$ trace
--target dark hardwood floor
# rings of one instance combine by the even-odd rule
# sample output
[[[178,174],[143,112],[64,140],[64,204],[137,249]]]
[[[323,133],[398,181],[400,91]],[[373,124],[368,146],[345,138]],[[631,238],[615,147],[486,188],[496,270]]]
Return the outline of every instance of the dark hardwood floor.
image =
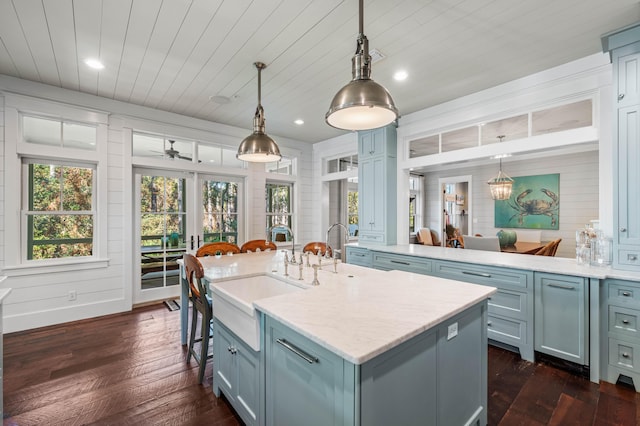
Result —
[[[203,385],[197,385],[197,365],[185,363],[186,349],[179,344],[179,311],[170,311],[161,304],[136,309],[132,312],[4,335],[4,425],[32,425],[237,425],[242,424],[224,398],[216,399],[211,390],[212,367],[208,366]],[[522,361],[517,354],[489,346],[489,425],[640,425],[640,398],[633,389],[620,385],[594,384],[583,378],[545,364]]]

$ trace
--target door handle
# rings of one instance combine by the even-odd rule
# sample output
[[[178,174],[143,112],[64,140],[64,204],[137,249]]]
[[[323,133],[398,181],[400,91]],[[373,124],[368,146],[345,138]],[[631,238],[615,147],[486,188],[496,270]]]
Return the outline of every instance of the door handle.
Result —
[[[190,240],[190,246],[191,250],[194,250],[194,237],[195,236],[191,235]]]
[[[201,245],[200,235],[198,233],[197,238],[197,247],[199,248]]]

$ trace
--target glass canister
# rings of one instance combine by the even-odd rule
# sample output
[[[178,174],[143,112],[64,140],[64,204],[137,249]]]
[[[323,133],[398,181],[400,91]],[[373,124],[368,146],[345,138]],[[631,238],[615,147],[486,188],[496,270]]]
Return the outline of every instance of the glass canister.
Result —
[[[613,240],[600,234],[599,236],[591,240],[591,259],[590,264],[596,266],[609,266],[612,262],[613,244]]]

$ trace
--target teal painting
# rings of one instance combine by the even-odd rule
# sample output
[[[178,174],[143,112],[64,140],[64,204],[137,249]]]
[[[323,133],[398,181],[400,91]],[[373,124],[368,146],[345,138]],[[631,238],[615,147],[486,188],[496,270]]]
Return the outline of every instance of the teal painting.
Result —
[[[559,174],[547,174],[545,175],[514,177],[511,196],[509,200],[495,200],[495,228],[518,228],[559,230]]]

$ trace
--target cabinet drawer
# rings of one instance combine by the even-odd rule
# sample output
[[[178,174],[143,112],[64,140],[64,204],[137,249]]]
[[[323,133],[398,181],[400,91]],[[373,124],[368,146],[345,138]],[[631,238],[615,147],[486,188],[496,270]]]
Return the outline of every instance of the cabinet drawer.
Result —
[[[459,263],[443,261],[439,261],[434,266],[434,272],[437,276],[473,283],[494,286],[500,288],[508,287],[519,290],[528,289],[532,289],[533,273],[529,271],[516,270],[504,268],[463,263]]]
[[[358,237],[360,241],[364,242],[368,242],[383,243],[385,239],[384,234],[380,233],[375,233],[367,231],[361,230]]]
[[[499,289],[499,290],[490,297],[488,303],[488,310],[489,314],[496,314],[511,318],[516,318],[526,320],[528,312],[528,294],[526,293]]]
[[[626,342],[621,340],[610,338],[609,341],[609,364],[616,367],[626,368],[640,374],[640,367],[635,356],[640,356],[640,345],[633,343]]]
[[[640,253],[636,250],[618,250],[618,260],[621,265],[625,265],[640,266]]]
[[[609,331],[623,334],[631,336],[635,338],[639,337],[638,328],[638,322],[640,311],[611,305],[609,308]]]
[[[423,274],[429,274],[432,270],[432,261],[428,259],[410,256],[399,255],[373,252],[372,259],[372,264],[374,268],[384,270],[398,270]]]
[[[487,327],[488,333],[488,338],[498,341],[516,346],[526,344],[527,328],[527,322],[514,319],[504,318],[489,314]]]
[[[346,259],[347,263],[367,267],[371,267],[372,259],[371,253],[368,249],[353,247],[346,247]]]
[[[620,303],[624,305],[636,305],[640,308],[640,283],[633,283],[628,281],[612,279],[608,279],[606,282],[608,287],[608,297],[610,303]]]

